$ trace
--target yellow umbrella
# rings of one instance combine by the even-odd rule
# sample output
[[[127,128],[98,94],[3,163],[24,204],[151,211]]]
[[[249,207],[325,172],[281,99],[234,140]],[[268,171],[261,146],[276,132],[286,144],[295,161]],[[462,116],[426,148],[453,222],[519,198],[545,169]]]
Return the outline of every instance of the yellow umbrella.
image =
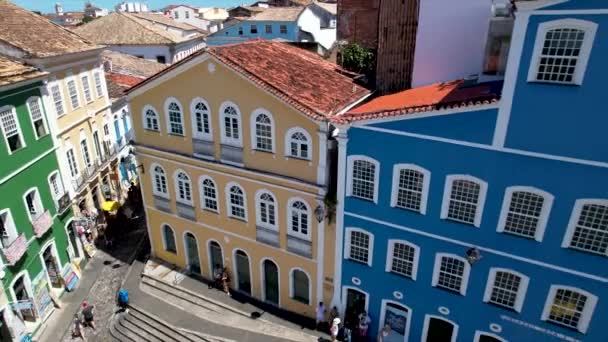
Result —
[[[108,211],[108,212],[117,210],[120,206],[120,205],[118,202],[114,201],[107,201],[102,204],[102,210],[104,211]]]

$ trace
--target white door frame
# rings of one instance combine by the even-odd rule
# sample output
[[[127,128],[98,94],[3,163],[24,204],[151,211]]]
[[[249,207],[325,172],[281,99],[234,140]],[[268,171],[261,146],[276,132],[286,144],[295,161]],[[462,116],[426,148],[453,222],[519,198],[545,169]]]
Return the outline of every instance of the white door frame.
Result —
[[[248,269],[250,284],[250,296],[253,296],[254,291],[253,286],[251,268],[251,259],[249,255],[246,251],[241,248],[237,248],[239,247],[233,249],[232,254],[233,261],[234,279],[235,280],[234,287],[237,291],[240,291],[238,286],[239,282],[238,276],[237,259],[237,253],[238,251],[242,251],[247,257],[248,265]]]
[[[447,322],[453,325],[453,329],[451,342],[456,342],[458,333],[458,331],[459,325],[454,322],[445,318],[440,316],[427,314],[425,316],[423,330],[421,336],[421,342],[426,342],[430,321],[431,318],[434,318],[442,320]]]
[[[39,257],[41,261],[43,270],[45,273],[46,278],[49,289],[53,290],[55,289],[52,285],[49,274],[48,273],[48,269],[45,263],[43,253],[44,255],[45,250],[51,247],[51,253],[54,259],[55,259],[55,263],[57,268],[58,276],[60,276],[63,269],[62,265],[57,252],[55,241],[55,239],[52,239],[46,243],[40,248],[39,253]]]
[[[72,224],[74,220],[74,217],[71,217],[67,222],[64,227],[64,229],[67,235],[68,245],[72,250],[72,252],[74,255],[75,260],[76,258],[75,254],[76,250],[77,250],[80,257],[78,258],[83,259],[85,256],[84,251],[80,238],[78,234],[74,229],[69,227],[71,223]],[[70,228],[71,229],[75,237],[76,242],[76,246],[73,246],[73,245],[70,239],[69,232]]]
[[[208,239],[206,243],[207,245],[208,262],[209,266],[210,274],[210,279],[214,280],[214,267],[211,256],[212,255],[210,246],[211,242],[215,242],[220,248],[220,252],[222,261],[222,265],[224,265],[224,260],[225,262],[223,250],[224,249],[218,240],[212,239]]]
[[[493,333],[486,332],[484,331],[477,330],[475,331],[474,342],[478,342],[482,334],[483,335],[484,335],[492,337],[498,339],[498,340],[503,342],[507,342],[507,340]]]
[[[281,286],[281,273],[279,264],[276,261],[269,257],[265,257],[260,260],[260,266],[261,294],[260,298],[261,298],[263,302],[267,302],[266,299],[266,295],[265,272],[264,263],[266,260],[270,261],[277,267],[278,291],[278,302],[276,305],[280,307],[281,305],[281,293],[282,295]],[[271,304],[275,303],[268,303]]]
[[[378,332],[382,331],[384,323],[385,317],[385,311],[388,303],[396,305],[401,307],[407,310],[407,321],[405,329],[404,338],[404,342],[407,342],[409,338],[410,327],[412,314],[412,309],[407,306],[399,302],[387,299],[383,299],[382,301],[380,315]]]
[[[369,293],[357,287],[349,286],[343,286],[342,289],[342,301],[341,299],[342,304],[340,310],[340,315],[341,317],[345,317],[345,311],[347,303],[347,294],[349,289],[351,289],[359,292],[364,294],[365,296],[365,310],[369,315],[369,300],[370,296]]]
[[[187,234],[189,234],[193,236],[195,241],[200,271],[202,274],[202,269],[200,259],[200,251],[197,237],[196,236],[193,232],[187,230],[183,232],[182,238],[184,246],[184,251],[186,262],[186,267],[189,271],[189,267],[191,263],[191,262],[189,254],[188,246],[186,238],[187,238]]]

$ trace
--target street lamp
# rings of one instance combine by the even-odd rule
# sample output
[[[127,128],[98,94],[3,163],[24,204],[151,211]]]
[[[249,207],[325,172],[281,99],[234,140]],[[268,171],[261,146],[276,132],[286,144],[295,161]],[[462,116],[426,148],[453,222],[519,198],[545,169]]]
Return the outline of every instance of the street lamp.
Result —
[[[325,212],[323,207],[320,205],[319,205],[315,208],[314,213],[319,223],[320,223],[324,220],[325,216]]]

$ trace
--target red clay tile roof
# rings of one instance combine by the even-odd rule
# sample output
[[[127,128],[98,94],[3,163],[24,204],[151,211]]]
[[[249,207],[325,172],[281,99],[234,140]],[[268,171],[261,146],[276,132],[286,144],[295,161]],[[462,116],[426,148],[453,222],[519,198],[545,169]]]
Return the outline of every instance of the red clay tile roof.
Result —
[[[410,114],[450,108],[465,107],[496,102],[500,97],[501,82],[478,83],[472,86],[465,86],[463,79],[453,81],[437,83],[407,90],[397,93],[378,97],[345,113],[339,117],[335,117],[332,121],[345,123],[355,121]]]
[[[3,86],[20,82],[32,79],[40,78],[49,74],[46,72],[42,72],[32,66],[26,64],[22,62],[14,60],[10,58],[4,56],[0,56],[0,86]]]
[[[351,78],[347,77],[341,68],[337,65],[325,60],[316,54],[287,44],[266,40],[256,39],[241,43],[210,48],[206,51],[228,67],[241,74],[261,88],[273,94],[313,119],[319,120],[330,117],[362,98],[370,94],[369,90],[356,84]],[[201,51],[190,56],[157,74],[129,90],[129,92],[204,53]]]
[[[126,90],[140,83],[146,79],[134,76],[121,74],[120,73],[106,72],[106,78],[108,89],[109,97],[112,99],[117,99],[125,96],[125,90]]]

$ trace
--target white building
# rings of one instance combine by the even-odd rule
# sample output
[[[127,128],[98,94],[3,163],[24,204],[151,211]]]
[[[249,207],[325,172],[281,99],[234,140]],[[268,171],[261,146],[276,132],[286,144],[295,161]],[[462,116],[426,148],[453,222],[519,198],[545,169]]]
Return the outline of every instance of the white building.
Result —
[[[199,8],[194,7],[185,5],[173,5],[165,8],[163,11],[166,15],[172,19],[177,22],[186,24],[191,25],[203,30],[208,31],[211,21],[200,17],[199,12]]]
[[[134,13],[149,12],[149,9],[147,4],[143,2],[124,2],[117,4],[115,8],[118,11],[123,12]]]

